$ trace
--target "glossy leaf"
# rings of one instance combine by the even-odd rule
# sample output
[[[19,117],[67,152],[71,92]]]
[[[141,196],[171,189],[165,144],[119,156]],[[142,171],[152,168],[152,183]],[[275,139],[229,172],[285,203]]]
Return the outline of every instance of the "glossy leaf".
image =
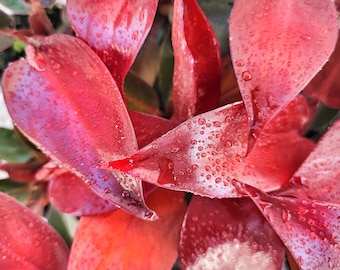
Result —
[[[123,83],[124,79],[128,72],[152,25],[158,2],[157,0],[138,1],[110,0],[99,1],[85,0],[69,0],[67,3],[67,10],[68,18],[74,30],[79,37],[84,40],[93,48],[103,61],[110,71],[117,83],[118,87],[122,90]]]
[[[65,213],[68,213],[77,216],[92,215],[96,215],[111,212],[117,210],[117,207],[111,202],[101,197],[93,191],[94,190],[80,178],[71,173],[65,172],[60,174],[56,174],[50,181],[48,191],[49,198],[53,206],[54,206],[59,210]]]
[[[340,173],[338,169],[340,166],[340,140],[339,136],[340,128],[340,120],[338,120],[321,139],[308,157],[298,170],[295,173],[290,182],[291,188],[284,192],[287,195],[299,195],[299,197],[309,198],[322,201],[340,204]]]
[[[0,257],[1,255],[0,266],[1,269],[25,269],[29,270],[48,269],[66,269],[69,252],[67,246],[62,238],[45,222],[39,217],[35,215],[28,209],[7,195],[0,193],[0,224],[1,228],[0,233]]]
[[[310,118],[311,113],[304,98],[298,97],[288,106],[266,127],[249,154],[245,156],[247,148],[248,137],[247,115],[243,103],[235,103],[195,117],[183,123],[135,153],[132,157],[123,160],[110,162],[112,167],[152,183],[172,189],[187,191],[204,196],[215,197],[232,197],[240,196],[231,183],[233,178],[266,191],[272,191],[280,188],[286,184],[296,170],[308,155],[314,146],[312,142],[300,136],[301,132]]]
[[[328,59],[334,49],[338,34],[337,23],[337,13],[332,0],[311,1],[307,0],[300,1],[284,0],[272,1],[262,0],[258,1],[236,0],[234,4],[230,20],[230,45],[235,71],[242,96],[246,106],[252,131],[256,136],[267,121],[280,111],[293,97],[297,95],[321,68]]]
[[[340,109],[340,92],[339,94],[340,83],[338,79],[338,75],[340,71],[340,39],[338,39],[335,49],[329,60],[329,61],[307,86],[304,90],[304,93],[308,96],[315,98],[321,101],[328,106],[334,108]]]
[[[174,10],[172,30],[172,41],[175,61],[174,64],[173,87],[172,95],[174,107],[174,119],[181,122],[196,115],[210,110],[216,108],[218,102],[220,90],[221,70],[221,62],[218,42],[212,28],[195,0],[176,0],[174,3]]]
[[[71,252],[70,261],[68,267],[69,270],[88,269],[132,269],[147,270],[170,269],[176,260],[181,226],[186,206],[183,198],[184,194],[165,190],[159,189],[146,198],[149,206],[159,214],[160,219],[152,222],[142,220],[130,215],[123,211],[119,210],[108,215],[93,217],[82,217],[79,225]]]
[[[267,222],[260,212],[249,198],[214,200],[197,196],[193,196],[187,211],[181,235],[180,256],[180,261],[183,269],[274,269],[282,270],[285,247],[281,241]]]
[[[301,269],[338,269],[340,266],[340,250],[339,246],[340,232],[339,220],[340,212],[340,205],[296,198],[280,197],[269,196],[247,186],[250,195],[290,252]]]
[[[53,35],[46,38],[36,38],[37,46],[28,45],[26,49],[27,53],[27,60],[21,60],[11,64],[5,72],[3,80],[3,87],[4,95],[8,109],[14,121],[18,126],[31,140],[49,156],[83,179],[100,196],[141,217],[153,216],[143,203],[141,183],[137,179],[128,178],[121,174],[114,175],[106,169],[98,167],[101,162],[107,162],[114,157],[121,158],[131,154],[137,149],[137,143],[129,116],[118,89],[109,72],[96,54],[83,42],[79,39],[71,36],[61,35]],[[131,193],[129,197],[122,197],[124,189]]]

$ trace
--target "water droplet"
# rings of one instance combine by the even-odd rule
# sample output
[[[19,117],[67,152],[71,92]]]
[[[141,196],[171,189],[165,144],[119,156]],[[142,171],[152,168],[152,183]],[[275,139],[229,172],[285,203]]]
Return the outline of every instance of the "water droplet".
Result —
[[[311,252],[311,248],[310,250],[309,248],[305,250],[306,255],[307,254],[310,254]]]
[[[111,191],[109,188],[105,188],[104,191],[107,195],[108,194],[112,192]]]
[[[154,213],[153,215],[153,212],[149,211],[147,212],[145,212],[144,216],[149,219],[153,217]]]
[[[242,79],[245,81],[250,81],[252,78],[252,76],[250,72],[248,71],[244,71],[242,74]]]
[[[207,122],[206,121],[204,118],[199,118],[198,120],[198,124],[203,125]]]
[[[244,62],[242,60],[238,60],[234,63],[237,64],[235,65],[239,67],[244,66]]]
[[[313,240],[316,240],[317,238],[317,236],[315,232],[311,232],[310,234],[310,238]]]

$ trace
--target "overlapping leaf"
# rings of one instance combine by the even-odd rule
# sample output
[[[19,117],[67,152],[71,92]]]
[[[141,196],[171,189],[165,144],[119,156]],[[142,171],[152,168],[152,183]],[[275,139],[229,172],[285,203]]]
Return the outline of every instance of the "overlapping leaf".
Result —
[[[340,203],[340,172],[338,168],[340,167],[340,140],[339,136],[340,128],[340,121],[338,120],[322,138],[318,143],[315,148],[298,170],[295,173],[291,180],[290,188],[284,192],[287,195],[298,195],[299,197],[310,198],[332,203]]]
[[[319,201],[307,200],[295,198],[279,197],[269,196],[250,187],[246,187],[252,198],[267,219],[290,252],[302,270],[317,269],[338,269],[340,266],[340,232],[339,220],[340,214],[340,204],[324,203]]]
[[[249,154],[245,156],[248,144],[248,134],[247,115],[243,103],[235,103],[197,116],[183,123],[135,153],[132,157],[123,160],[110,162],[110,165],[114,168],[133,175],[149,182],[172,189],[188,191],[198,194],[211,197],[234,197],[240,195],[231,184],[231,180],[235,179],[266,191],[272,191],[285,185],[313,148],[313,143],[304,138],[300,137],[300,133],[304,128],[311,115],[311,111],[304,98],[299,96],[290,103],[264,130]]]
[[[181,235],[180,256],[180,262],[184,269],[281,269],[284,255],[284,247],[282,243],[260,212],[249,198],[213,200],[212,199],[195,196],[191,201],[186,214],[184,225]]]
[[[176,0],[174,3],[174,13],[172,31],[172,41],[175,60],[174,64],[173,87],[174,119],[181,122],[193,116],[208,111],[217,107],[220,92],[221,68],[221,62],[218,42],[212,28],[195,0]]]
[[[119,88],[123,90],[123,81],[146,37],[152,25],[158,2],[157,0],[136,1],[112,0],[97,1],[87,0],[69,0],[67,3],[67,10],[68,18],[74,30],[79,37],[84,40],[93,48],[103,61],[110,71],[116,81]]]
[[[0,192],[0,224],[1,228],[0,247],[0,257],[1,255],[0,266],[1,269],[25,269],[29,270],[44,269],[48,270],[61,269],[66,269],[69,253],[68,247],[62,238],[45,222],[39,217],[35,215],[27,208],[20,204],[12,198]]]
[[[176,192],[159,189],[146,198],[147,202],[160,216],[159,220],[152,222],[139,219],[121,210],[119,210],[110,214],[96,217],[82,217],[77,232],[72,248],[68,269],[72,270],[85,269],[134,269],[147,270],[170,269],[176,260],[181,226],[186,206],[183,198],[184,194]]]
[[[3,85],[4,95],[8,109],[14,121],[34,143],[55,160],[82,178],[93,190],[106,199],[141,217],[154,217],[143,203],[141,183],[135,179],[119,174],[114,175],[107,170],[98,167],[100,162],[108,162],[113,156],[123,158],[137,150],[137,143],[129,116],[116,84],[108,71],[97,55],[83,42],[79,38],[63,35],[53,35],[46,38],[35,39],[36,45],[27,45],[27,60],[21,60],[10,65],[4,74]],[[129,192],[129,196],[121,196],[125,190]]]
[[[252,129],[251,133],[257,135],[266,122],[283,108],[293,97],[297,95],[319,70],[328,59],[334,49],[338,34],[337,23],[337,13],[333,1],[329,0],[322,0],[312,1],[306,0],[300,1],[286,0],[270,1],[262,0],[258,1],[236,0],[233,7],[230,22],[230,44],[233,62],[241,93],[247,109],[248,115]]]

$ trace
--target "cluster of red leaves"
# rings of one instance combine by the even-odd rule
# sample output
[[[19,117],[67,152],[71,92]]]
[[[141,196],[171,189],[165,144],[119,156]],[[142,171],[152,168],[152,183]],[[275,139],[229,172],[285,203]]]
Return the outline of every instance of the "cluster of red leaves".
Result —
[[[241,268],[282,269],[286,248],[302,269],[331,269],[340,267],[340,203],[339,174],[340,122],[336,122],[316,146],[303,135],[314,114],[316,106],[299,93],[308,85],[304,94],[339,108],[340,91],[334,92],[337,77],[333,75],[339,50],[336,44],[338,35],[337,12],[332,0],[297,1],[291,0],[264,1],[235,0],[230,20],[230,46],[235,72],[243,100],[218,108],[221,78],[221,64],[219,47],[213,31],[195,0],[174,0],[172,39],[175,60],[172,92],[174,112],[171,120],[126,110],[123,82],[152,25],[158,4],[156,0],[134,1],[112,1],[68,0],[67,5],[68,17],[77,37],[58,34],[33,37],[26,48],[27,57],[10,65],[4,74],[3,87],[6,104],[13,120],[23,133],[62,168],[55,169],[48,188],[51,201],[61,210],[81,217],[68,264],[68,269],[170,269],[179,254],[181,267],[191,269],[232,269]],[[184,200],[184,191],[194,194],[187,206]],[[67,252],[60,242],[55,253]],[[323,85],[319,84],[321,73],[326,79]],[[327,68],[319,71],[331,56]],[[11,263],[5,258],[0,258],[0,263]],[[31,241],[23,234],[19,240]],[[63,263],[67,264],[67,255],[62,255]]]

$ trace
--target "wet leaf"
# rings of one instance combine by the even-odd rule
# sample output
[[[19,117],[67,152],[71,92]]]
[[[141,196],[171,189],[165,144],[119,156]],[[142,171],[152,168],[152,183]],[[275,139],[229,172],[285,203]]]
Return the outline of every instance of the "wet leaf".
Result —
[[[49,184],[48,191],[49,198],[53,206],[62,212],[70,214],[77,216],[96,215],[111,212],[116,210],[118,208],[113,203],[101,197],[100,194],[95,193],[93,189],[80,178],[71,173],[65,172],[63,173],[58,173],[51,179]]]
[[[266,127],[249,154],[245,155],[248,146],[247,119],[246,110],[241,102],[234,103],[200,115],[188,120],[152,142],[127,159],[110,162],[111,167],[122,171],[144,180],[167,188],[191,192],[195,194],[217,198],[236,197],[240,195],[231,183],[235,179],[266,191],[272,191],[285,185],[313,148],[313,142],[299,136],[311,115],[308,105],[303,97],[298,97],[288,106]]]
[[[0,247],[1,260],[0,261],[0,269],[7,269],[66,269],[69,252],[67,246],[62,238],[44,221],[39,217],[33,214],[30,210],[19,203],[12,198],[0,192],[0,224],[1,228]]]
[[[186,215],[181,235],[180,254],[180,261],[183,269],[276,269],[281,270],[283,262],[285,248],[283,244],[252,201],[248,198],[214,200],[197,196],[194,196],[190,203]]]
[[[196,115],[210,110],[216,108],[219,99],[221,75],[221,62],[218,42],[212,28],[195,0],[176,0],[174,3],[174,14],[172,28],[172,41],[175,61],[174,64],[173,87],[172,97],[174,106],[174,119],[180,122],[184,121]]]
[[[132,73],[129,73],[126,78],[124,84],[124,89],[125,91],[127,104],[129,109],[138,111],[154,115],[160,115],[159,106],[159,100],[157,94],[153,88],[144,81]]]
[[[340,266],[340,251],[339,247],[340,231],[339,225],[340,205],[336,204],[297,198],[277,197],[266,195],[250,187],[246,187],[252,198],[283,242],[290,252],[301,269],[338,269]]]
[[[340,181],[339,183],[340,175],[339,169],[340,163],[340,140],[339,136],[340,128],[340,120],[338,120],[320,140],[314,149],[301,166],[295,173],[290,182],[291,186],[284,194],[293,195],[297,194],[301,198],[309,198],[322,201],[340,204]]]
[[[28,148],[20,142],[16,136],[14,131],[0,127],[0,158],[5,160],[9,162],[25,162],[33,158]]]
[[[110,214],[94,217],[83,217],[81,218],[72,249],[68,269],[90,269],[134,269],[147,270],[170,269],[176,260],[181,226],[186,206],[183,198],[185,194],[171,191],[158,189],[146,199],[149,206],[159,214],[160,219],[152,222],[142,220],[130,215],[123,211],[119,210]]]
[[[296,1],[288,0],[270,1],[262,0],[258,1],[236,0],[234,4],[230,20],[230,44],[233,62],[241,93],[247,109],[250,125],[252,129],[251,133],[257,135],[268,120],[276,115],[292,98],[298,94],[326,62],[334,49],[338,34],[337,21],[337,14],[333,1]]]
[[[154,0],[141,1],[108,0],[96,2],[89,0],[71,0],[67,2],[67,10],[68,18],[74,30],[79,37],[84,40],[93,48],[103,61],[110,71],[116,81],[119,88],[123,90],[123,82],[128,72],[152,25],[157,7],[158,1]]]
[[[79,176],[104,198],[139,216],[144,218],[153,216],[143,203],[141,182],[135,179],[129,178],[121,174],[114,175],[106,169],[98,167],[101,162],[108,162],[114,158],[125,157],[132,154],[137,148],[137,143],[129,116],[116,84],[100,59],[84,42],[77,38],[65,35],[53,35],[48,37],[35,38],[38,46],[28,45],[26,49],[27,55],[27,60],[21,60],[11,64],[4,74],[3,81],[3,88],[5,100],[11,116],[21,130],[40,148],[49,156]],[[126,199],[121,195],[125,189],[132,194]]]

